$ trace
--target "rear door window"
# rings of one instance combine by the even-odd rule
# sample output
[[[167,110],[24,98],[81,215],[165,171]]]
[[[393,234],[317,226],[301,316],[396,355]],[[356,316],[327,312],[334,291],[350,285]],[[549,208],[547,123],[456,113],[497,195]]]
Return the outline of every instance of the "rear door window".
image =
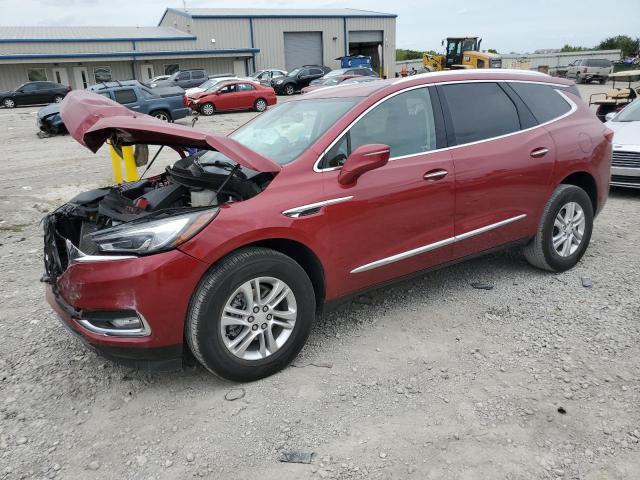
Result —
[[[191,73],[192,79],[204,79],[205,77],[205,75],[203,71],[195,71]]]
[[[122,90],[118,90],[114,91],[114,96],[117,103],[124,104],[128,104],[137,102],[137,97],[133,89],[124,89]]]
[[[511,82],[510,85],[517,94],[525,103],[539,123],[545,123],[561,116],[570,111],[571,107],[561,95],[556,92],[553,86],[531,83]]]
[[[519,116],[516,106],[502,88],[497,83],[488,82],[484,83],[463,83],[438,86],[444,97],[444,104],[448,107],[454,143],[458,145],[484,140],[515,132],[521,129]]]

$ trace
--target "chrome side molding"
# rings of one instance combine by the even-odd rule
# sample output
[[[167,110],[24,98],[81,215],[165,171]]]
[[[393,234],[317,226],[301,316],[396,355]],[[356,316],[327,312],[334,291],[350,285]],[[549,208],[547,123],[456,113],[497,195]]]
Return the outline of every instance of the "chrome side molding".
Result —
[[[288,217],[293,218],[297,218],[315,213],[321,208],[325,206],[348,201],[352,200],[354,196],[344,196],[346,197],[341,197],[296,207],[283,211],[282,214]]]
[[[523,214],[506,219],[465,233],[407,251],[366,264],[351,270],[351,274],[364,272],[421,254],[476,236],[525,218],[527,214]]]

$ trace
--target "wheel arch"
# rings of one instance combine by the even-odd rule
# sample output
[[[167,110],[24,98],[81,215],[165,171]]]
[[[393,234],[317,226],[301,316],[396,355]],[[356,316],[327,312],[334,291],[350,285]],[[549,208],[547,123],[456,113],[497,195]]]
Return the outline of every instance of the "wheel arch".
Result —
[[[255,247],[262,247],[272,249],[290,257],[300,265],[305,271],[310,279],[314,289],[316,300],[316,308],[319,309],[323,306],[326,296],[326,283],[324,267],[315,252],[306,245],[296,240],[284,238],[271,238],[257,241],[253,243],[246,244],[238,248]]]
[[[585,171],[577,171],[565,177],[559,184],[567,184],[576,186],[581,188],[586,192],[590,199],[592,204],[594,215],[598,210],[598,189],[596,180],[591,174]]]

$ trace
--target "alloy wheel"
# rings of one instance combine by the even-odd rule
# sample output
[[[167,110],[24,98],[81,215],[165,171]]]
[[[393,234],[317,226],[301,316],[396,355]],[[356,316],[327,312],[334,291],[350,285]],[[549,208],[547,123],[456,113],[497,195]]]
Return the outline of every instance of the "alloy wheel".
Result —
[[[562,207],[557,214],[554,222],[552,239],[553,247],[557,254],[563,257],[567,257],[575,253],[581,245],[586,225],[585,215],[581,206],[575,202],[569,202]]]
[[[224,345],[231,354],[244,360],[259,360],[267,358],[282,348],[292,334],[297,318],[297,307],[295,295],[289,286],[283,281],[273,277],[258,277],[250,280],[239,286],[226,301],[221,315],[220,330]]]
[[[213,115],[214,111],[214,109],[213,105],[209,104],[206,104],[202,106],[202,110],[201,110],[204,115],[209,116]]]
[[[62,101],[64,97],[60,96],[61,95],[56,95],[54,98],[54,102],[57,103],[63,102]]]
[[[162,112],[157,112],[159,113],[154,114],[154,117],[160,120],[167,122],[169,121],[169,119],[166,113]]]
[[[267,106],[266,102],[264,100],[260,99],[256,101],[256,105],[255,106],[257,111],[262,112],[266,110]]]
[[[15,101],[11,99],[6,99],[3,101],[3,105],[7,108],[14,108],[15,106]]]
[[[290,84],[285,87],[285,91],[286,95],[293,95],[295,91],[293,85]]]

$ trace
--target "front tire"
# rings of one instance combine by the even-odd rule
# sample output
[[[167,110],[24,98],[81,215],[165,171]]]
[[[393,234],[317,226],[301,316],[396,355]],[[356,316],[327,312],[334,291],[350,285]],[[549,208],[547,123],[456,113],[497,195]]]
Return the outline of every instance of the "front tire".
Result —
[[[200,107],[200,111],[203,115],[208,116],[212,116],[215,112],[215,108],[213,104],[207,102]]]
[[[56,103],[61,103],[63,101],[64,97],[65,96],[59,95],[55,95],[53,98],[53,102]]]
[[[309,277],[299,264],[282,253],[267,248],[249,247],[237,251],[224,258],[205,274],[191,300],[185,328],[185,337],[193,354],[203,366],[216,375],[234,381],[253,381],[270,375],[282,369],[291,362],[306,343],[315,315],[315,294]]]
[[[289,84],[285,86],[284,91],[285,95],[290,96],[294,94],[295,93],[295,89],[293,85],[291,84]]]
[[[14,100],[9,98],[5,98],[2,103],[5,108],[14,108],[16,105]]]
[[[545,208],[535,237],[524,249],[525,256],[530,264],[540,269],[557,272],[565,271],[575,266],[584,254],[588,246],[592,234],[594,213],[590,198],[584,190],[577,186],[562,184],[554,191]]]

